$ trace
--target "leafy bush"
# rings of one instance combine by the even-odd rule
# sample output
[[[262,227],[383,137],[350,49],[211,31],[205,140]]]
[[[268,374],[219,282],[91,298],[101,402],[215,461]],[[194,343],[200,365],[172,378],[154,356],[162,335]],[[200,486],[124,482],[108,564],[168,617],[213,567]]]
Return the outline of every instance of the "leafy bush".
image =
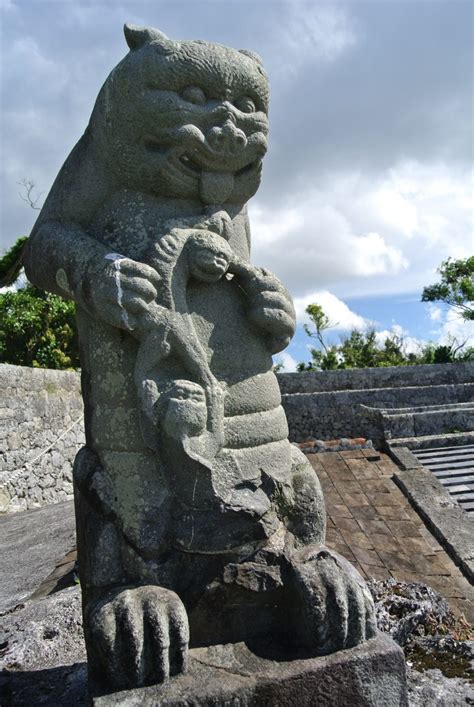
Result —
[[[47,293],[29,283],[25,288],[0,294],[0,362],[26,366],[60,369],[68,369],[80,367],[75,319],[75,307],[73,303],[55,295]]]

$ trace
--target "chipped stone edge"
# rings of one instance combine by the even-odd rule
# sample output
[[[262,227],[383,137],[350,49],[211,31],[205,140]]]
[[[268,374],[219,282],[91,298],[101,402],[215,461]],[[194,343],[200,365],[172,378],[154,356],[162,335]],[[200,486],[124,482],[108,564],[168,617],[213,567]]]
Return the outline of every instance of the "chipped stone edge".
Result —
[[[474,585],[474,523],[467,514],[451,497],[448,492],[434,475],[427,469],[422,466],[417,459],[407,447],[393,447],[387,444],[387,452],[400,469],[394,476],[394,480],[423,520],[428,528],[444,548],[471,584]]]

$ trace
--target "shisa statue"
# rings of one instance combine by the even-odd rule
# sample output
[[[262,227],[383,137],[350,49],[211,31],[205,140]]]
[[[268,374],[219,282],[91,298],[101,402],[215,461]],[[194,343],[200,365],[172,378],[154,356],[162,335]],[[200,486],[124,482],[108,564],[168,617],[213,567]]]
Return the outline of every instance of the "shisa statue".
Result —
[[[291,296],[275,275],[250,263],[250,232],[246,205],[259,186],[268,133],[268,81],[258,55],[200,41],[172,41],[155,29],[126,25],[125,35],[130,51],[108,77],[99,94],[88,127],[60,171],[32,233],[25,257],[28,277],[39,286],[74,300],[77,310],[87,442],[77,456],[74,471],[78,543],[85,635],[91,674],[116,688],[158,683],[186,669],[188,647],[243,641],[251,645],[269,643],[291,656],[317,656],[358,645],[375,634],[374,605],[362,578],[346,560],[325,547],[325,506],[318,478],[304,455],[291,443],[271,356],[287,347],[296,327]]]

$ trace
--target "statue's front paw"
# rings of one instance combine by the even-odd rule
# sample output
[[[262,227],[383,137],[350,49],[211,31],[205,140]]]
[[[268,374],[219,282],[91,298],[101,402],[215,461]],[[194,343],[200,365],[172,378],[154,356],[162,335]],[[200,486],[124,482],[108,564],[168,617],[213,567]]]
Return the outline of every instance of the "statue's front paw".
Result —
[[[161,280],[157,272],[151,267],[145,264],[115,253],[106,254],[104,261],[91,262],[84,278],[84,288],[87,293],[87,303],[92,309],[93,313],[112,326],[130,331],[146,329],[146,324],[150,316],[150,307],[157,297],[157,293],[161,285]]]
[[[362,577],[347,560],[326,548],[310,546],[296,552],[293,561],[296,582],[295,587],[299,606],[297,610],[297,621],[299,626],[293,628],[299,631],[305,649],[316,654],[326,654],[354,646],[374,636],[376,632],[376,625],[373,599]]]
[[[129,688],[162,682],[171,675],[186,672],[189,636],[188,621],[186,611],[179,597],[172,591],[156,586],[149,585],[116,590],[100,600],[86,612],[86,630],[90,667],[100,679],[105,675],[108,685],[117,688]]]

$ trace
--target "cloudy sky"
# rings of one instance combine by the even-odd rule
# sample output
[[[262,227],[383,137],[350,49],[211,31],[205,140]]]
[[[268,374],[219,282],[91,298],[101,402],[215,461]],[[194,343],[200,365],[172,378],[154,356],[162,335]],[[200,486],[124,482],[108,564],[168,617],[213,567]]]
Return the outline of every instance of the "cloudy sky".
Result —
[[[271,81],[270,142],[262,187],[251,203],[254,262],[273,270],[293,292],[301,327],[284,358],[288,368],[308,357],[307,338],[301,328],[307,303],[319,302],[337,327],[332,331],[335,341],[344,330],[373,323],[380,329],[402,332],[408,344],[415,347],[417,340],[439,340],[451,332],[462,338],[474,333],[439,307],[419,303],[422,286],[436,281],[436,267],[446,257],[466,257],[474,252],[473,195],[473,1],[459,0],[352,0],[345,2],[289,0],[108,0],[0,0],[2,85],[1,246],[3,251],[32,227],[36,214],[20,198],[18,181],[33,179],[39,192],[47,193],[61,164],[85,128],[98,90],[110,70],[127,53],[121,27],[125,21],[156,26],[173,38],[199,38],[257,51],[263,58]]]

